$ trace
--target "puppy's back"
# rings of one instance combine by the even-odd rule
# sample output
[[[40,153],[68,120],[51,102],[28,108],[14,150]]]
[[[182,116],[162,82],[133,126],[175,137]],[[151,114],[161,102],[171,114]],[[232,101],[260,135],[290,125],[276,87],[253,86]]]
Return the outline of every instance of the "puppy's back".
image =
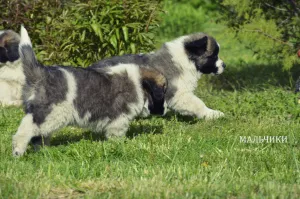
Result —
[[[94,122],[100,119],[102,120],[107,118],[114,119],[122,115],[130,115],[137,112],[141,112],[143,104],[143,92],[141,87],[139,70],[138,66],[131,64],[122,64],[114,67],[109,67],[109,69],[99,70],[75,68],[67,68],[67,71],[73,75],[77,85],[76,96],[74,100],[74,106],[78,113],[80,118],[84,118],[86,115],[90,115],[89,122]]]

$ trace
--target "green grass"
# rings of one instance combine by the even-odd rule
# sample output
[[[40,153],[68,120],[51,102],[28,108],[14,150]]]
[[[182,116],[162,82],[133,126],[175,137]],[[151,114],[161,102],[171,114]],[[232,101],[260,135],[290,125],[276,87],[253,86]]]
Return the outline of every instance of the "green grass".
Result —
[[[180,116],[175,113],[168,113],[166,117],[153,117],[146,119],[138,119],[133,122],[126,138],[103,141],[96,135],[87,130],[68,127],[56,133],[51,142],[52,146],[44,148],[39,152],[34,152],[30,146],[25,156],[17,159],[12,157],[11,137],[15,133],[24,114],[20,108],[9,107],[0,109],[0,198],[190,198],[300,198],[300,113],[298,98],[293,92],[293,85],[299,71],[282,71],[281,67],[265,61],[257,61],[253,54],[237,42],[232,35],[225,33],[222,25],[207,23],[202,26],[203,31],[216,37],[221,45],[221,55],[227,65],[225,73],[219,76],[205,76],[200,80],[196,93],[209,107],[223,111],[226,117],[213,121],[198,120],[194,118]],[[287,143],[240,143],[240,136],[287,136]],[[171,38],[160,38],[160,40],[168,40]]]
[[[130,138],[116,139],[102,142],[89,131],[72,128],[66,128],[56,134],[52,141],[53,146],[44,149],[36,153],[30,147],[26,156],[16,159],[11,156],[11,137],[15,132],[23,115],[22,111],[17,108],[0,108],[1,133],[0,142],[0,191],[2,198],[40,198],[77,197],[96,198],[100,197],[109,198],[224,198],[263,198],[267,197],[296,198],[300,197],[300,170],[299,133],[300,129],[295,96],[289,91],[280,87],[274,87],[252,91],[246,89],[236,90],[222,90],[211,88],[206,88],[200,83],[197,93],[210,107],[217,108],[225,112],[227,117],[214,121],[206,121],[189,118],[170,113],[164,118],[155,117],[141,120],[135,120],[132,125],[129,134],[138,134]],[[288,143],[240,143],[240,136],[288,136]]]

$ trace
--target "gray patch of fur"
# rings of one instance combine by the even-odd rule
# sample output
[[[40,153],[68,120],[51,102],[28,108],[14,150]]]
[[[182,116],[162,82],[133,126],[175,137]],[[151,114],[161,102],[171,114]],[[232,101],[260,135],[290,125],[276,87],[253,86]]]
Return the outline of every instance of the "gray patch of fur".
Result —
[[[28,78],[26,75],[26,82],[34,82],[27,79],[30,78],[35,78],[36,79],[33,84],[27,83],[23,88],[23,97],[25,112],[27,114],[32,113],[34,122],[38,125],[42,124],[47,116],[52,110],[52,105],[54,105],[63,102],[66,98],[66,94],[68,90],[67,85],[67,81],[62,72],[58,67],[54,67],[42,68],[41,65],[38,70],[41,75],[39,76],[32,76],[33,73],[29,73],[30,75]],[[30,97],[34,94],[34,99],[30,101]]]
[[[108,117],[111,120],[115,119],[124,113],[129,114],[128,103],[137,103],[138,100],[135,86],[131,80],[128,76],[127,73],[121,74],[108,75],[103,72],[101,72],[90,69],[73,68],[69,68],[65,68],[74,75],[77,83],[77,97],[74,102],[75,107],[82,119],[88,111],[91,115],[90,122],[94,122],[100,119],[104,119]]]

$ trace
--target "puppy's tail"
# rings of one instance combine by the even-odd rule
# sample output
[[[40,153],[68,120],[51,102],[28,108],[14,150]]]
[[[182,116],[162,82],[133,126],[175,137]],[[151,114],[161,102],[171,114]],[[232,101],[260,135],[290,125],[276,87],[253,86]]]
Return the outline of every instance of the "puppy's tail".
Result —
[[[36,83],[41,79],[43,78],[44,71],[44,67],[37,60],[34,52],[32,46],[27,30],[22,25],[21,28],[20,34],[19,53],[21,60],[23,68],[23,71],[25,75],[27,84],[32,85]]]

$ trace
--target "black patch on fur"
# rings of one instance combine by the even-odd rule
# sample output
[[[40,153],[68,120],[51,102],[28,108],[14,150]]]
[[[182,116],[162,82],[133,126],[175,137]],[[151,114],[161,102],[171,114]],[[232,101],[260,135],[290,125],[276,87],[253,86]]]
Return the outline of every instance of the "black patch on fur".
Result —
[[[204,36],[203,38],[193,41],[185,43],[184,46],[189,55],[194,57],[198,57],[202,55],[206,52],[207,42],[208,39],[207,36]]]
[[[11,62],[15,61],[19,59],[19,51],[18,53],[19,44],[17,43],[11,43],[6,45],[5,46],[5,47],[7,51],[7,56],[9,61]]]
[[[148,79],[144,79],[142,83],[143,87],[147,90],[148,94],[148,101],[149,103],[148,108],[150,112],[150,114],[161,115],[163,115],[164,111],[164,104],[165,100],[164,99],[165,93],[164,89],[158,86],[157,85],[154,81],[155,80]]]
[[[37,82],[34,86],[30,84],[26,84],[23,89],[23,96],[25,111],[25,113],[33,113],[33,121],[38,125],[42,124],[47,116],[52,110],[52,105],[57,104],[62,102],[66,99],[66,95],[68,90],[67,86],[67,81],[62,71],[60,71],[58,67],[44,67],[44,69],[40,66],[35,68],[38,69],[39,73],[43,71],[42,76],[36,76],[34,81]],[[28,100],[31,95],[35,96],[33,100]],[[25,80],[28,82],[27,75]],[[34,78],[31,75],[30,78]]]
[[[215,75],[218,71],[218,66],[217,68],[216,63],[218,59],[219,47],[214,39],[210,37],[206,36],[203,37],[197,40],[186,42],[184,46],[187,54],[190,60],[195,63],[197,70],[204,74],[208,74],[215,73]]]
[[[74,105],[78,112],[80,117],[83,118],[89,112],[91,115],[90,122],[94,122],[100,119],[104,119],[108,117],[110,119],[115,119],[123,113],[127,114],[129,111],[128,105],[131,103],[137,103],[137,97],[136,88],[134,84],[131,80],[127,73],[121,74],[116,74],[110,75],[90,69],[86,69],[78,68],[74,69],[72,68],[68,68],[68,71],[73,73],[75,77],[77,84],[77,97],[74,102]]]

